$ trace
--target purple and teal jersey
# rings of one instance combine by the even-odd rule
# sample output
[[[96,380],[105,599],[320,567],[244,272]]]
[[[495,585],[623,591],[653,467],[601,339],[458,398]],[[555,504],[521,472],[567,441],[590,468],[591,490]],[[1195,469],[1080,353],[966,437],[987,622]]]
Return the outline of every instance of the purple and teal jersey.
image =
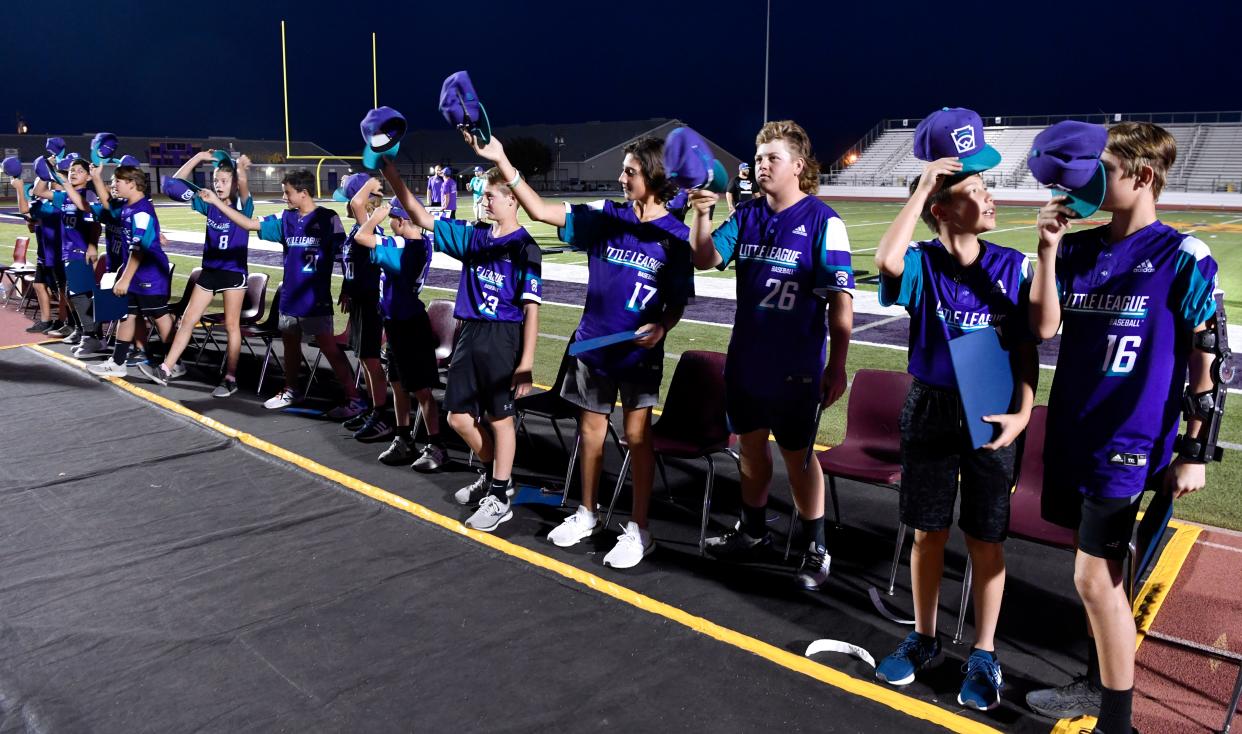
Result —
[[[434,249],[461,261],[463,265],[454,311],[455,317],[461,320],[519,322],[524,320],[523,307],[526,302],[541,303],[541,252],[535,241],[523,227],[501,237],[493,237],[490,224],[473,225],[462,220],[438,219],[434,226]]]
[[[427,184],[427,190],[426,195],[429,206],[439,206],[441,198],[441,177],[433,175],[428,177]]]
[[[1214,315],[1217,265],[1205,244],[1158,221],[1118,242],[1108,243],[1109,226],[1069,234],[1061,241],[1055,270],[1064,324],[1049,402],[1045,480],[1098,497],[1131,497],[1141,492],[1149,476],[1168,465],[1178,427],[1193,329]]]
[[[333,211],[324,207],[319,207],[302,217],[296,210],[288,209],[278,215],[270,215],[262,219],[259,232],[260,239],[280,243],[284,248],[284,277],[279,307],[281,313],[295,317],[318,316],[332,316],[334,309],[331,287],[332,269],[345,238],[345,232],[338,215]]]
[[[138,256],[140,260],[129,289],[130,293],[147,296],[170,296],[170,262],[160,246],[160,228],[154,205],[149,198],[144,197],[135,203],[127,203],[121,208],[120,217],[132,255]]]
[[[680,221],[684,222],[689,209],[688,196],[687,190],[681,189],[664,205],[669,213]]]
[[[342,247],[341,257],[343,270],[342,292],[352,299],[362,304],[375,304],[380,297],[382,272],[380,266],[373,262],[370,249],[356,245],[353,240],[362,225],[355,223],[351,229]],[[384,235],[383,227],[376,227],[375,232],[377,240]]]
[[[92,209],[97,222],[102,225],[105,243],[104,256],[107,272],[118,272],[123,269],[128,259],[129,245],[127,232],[121,217],[121,212],[125,204],[125,200],[115,197],[111,197],[107,208],[101,203],[92,203]]]
[[[667,309],[682,309],[693,292],[693,272],[688,227],[669,214],[648,222],[640,222],[632,206],[603,200],[587,204],[566,205],[565,226],[557,231],[561,240],[587,253],[589,277],[585,308],[574,338],[579,341],[636,329],[642,325],[660,322]],[[584,353],[578,358],[603,374],[628,375],[640,370],[663,369],[663,342],[650,350],[625,342]]]
[[[486,179],[480,175],[476,175],[469,181],[469,187],[475,204],[479,203],[483,197],[486,184]]]
[[[50,267],[61,261],[60,210],[53,206],[51,201],[44,199],[30,198],[30,216],[35,220],[36,226],[35,230],[37,249],[37,264]],[[32,196],[28,190],[27,196]]]
[[[249,231],[233,222],[218,208],[196,196],[191,199],[191,209],[207,217],[206,234],[202,259],[202,267],[243,273],[247,273]],[[253,197],[249,197],[243,201],[239,201],[236,210],[248,217],[253,217],[254,209]]]
[[[99,201],[93,190],[84,187],[76,190],[89,208],[82,210],[78,209],[66,192],[55,192],[52,205],[61,211],[61,255],[64,262],[85,261],[87,249],[96,235],[95,222],[91,206]]]
[[[378,236],[375,248],[370,251],[370,258],[381,268],[381,287],[380,310],[385,319],[404,320],[412,318],[426,308],[419,297],[424,285],[430,265],[432,251],[430,243],[424,239],[408,239],[397,236]]]
[[[457,181],[453,178],[442,178],[439,185],[440,198],[442,207],[448,210],[454,210],[457,206]]]
[[[981,242],[983,249],[974,265],[963,268],[937,238],[930,241],[911,243],[904,257],[904,269],[901,278],[882,277],[879,298],[882,305],[901,305],[911,314],[907,371],[915,378],[929,385],[946,390],[958,390],[948,346],[949,341],[966,333],[1006,322],[1007,336],[1030,333],[1025,324],[1031,271],[1029,262],[1021,252],[991,243]]]
[[[758,395],[780,394],[788,381],[818,380],[826,361],[825,299],[832,290],[852,294],[855,285],[846,226],[836,212],[813,196],[807,196],[780,212],[773,212],[765,197],[741,203],[712,236],[723,270],[736,261],[737,310],[726,365],[726,378]]]

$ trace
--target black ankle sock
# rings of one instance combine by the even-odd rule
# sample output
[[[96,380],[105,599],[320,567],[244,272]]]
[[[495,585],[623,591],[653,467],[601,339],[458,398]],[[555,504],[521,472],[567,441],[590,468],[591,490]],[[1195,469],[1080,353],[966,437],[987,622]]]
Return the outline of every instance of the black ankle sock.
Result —
[[[443,439],[439,433],[434,434],[430,434],[427,439],[427,442],[432,445],[442,448],[444,447]]]
[[[507,502],[507,491],[510,481],[509,479],[492,479],[490,485],[489,494],[504,502]]]
[[[1132,730],[1132,688],[1122,691],[1102,687],[1101,706],[1095,730],[1105,734],[1129,734]]]
[[[411,426],[407,425],[402,426],[398,425],[395,430],[397,435],[402,438],[408,441],[411,437]]]
[[[1101,687],[1100,669],[1097,649],[1093,638],[1088,638],[1089,644],[1087,670],[1087,678],[1091,683],[1097,687]]]
[[[920,643],[925,645],[930,646],[934,645],[938,640],[938,636],[930,636],[920,633],[916,631]]]
[[[766,506],[752,507],[744,502],[741,505],[741,514],[742,530],[748,535],[755,538],[759,538],[765,535],[767,531],[766,520]]]
[[[114,345],[113,360],[116,364],[124,364],[127,358],[132,343],[126,341],[122,341],[118,339]]]
[[[806,546],[812,539],[818,546],[823,547],[826,545],[825,536],[825,529],[824,518],[822,517],[811,520],[799,518],[798,525],[798,538],[801,545]]]

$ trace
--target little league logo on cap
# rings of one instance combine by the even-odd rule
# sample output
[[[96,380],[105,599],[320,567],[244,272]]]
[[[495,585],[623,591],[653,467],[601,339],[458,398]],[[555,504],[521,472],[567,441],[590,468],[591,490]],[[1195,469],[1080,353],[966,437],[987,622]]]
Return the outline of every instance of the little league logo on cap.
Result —
[[[45,142],[45,147],[47,154],[55,157],[58,161],[64,157],[66,145],[62,137],[48,137]]]
[[[190,202],[201,188],[186,180],[169,176],[164,176],[161,181],[161,190],[172,199],[175,201]]]
[[[688,127],[682,127],[672,131],[664,143],[663,160],[669,180],[680,189],[705,189],[717,193],[723,193],[727,187],[728,177],[722,164],[714,157],[710,147],[700,135]]]
[[[17,179],[21,177],[22,173],[22,162],[16,157],[8,157],[3,160],[2,167],[5,174],[12,178]]]
[[[342,202],[349,202],[357,193],[371,178],[370,174],[363,172],[359,172],[348,176],[343,179],[340,186],[334,191],[332,197],[335,201]]]
[[[446,78],[442,85],[439,102],[439,108],[447,122],[457,128],[467,130],[476,137],[481,145],[486,145],[491,139],[490,123],[485,108],[480,101],[467,71],[459,71]]]
[[[958,157],[963,165],[962,174],[976,173],[993,168],[1000,163],[1001,157],[998,151],[986,144],[982,119],[975,111],[964,108],[946,108],[931,113],[916,126],[914,137],[913,151],[916,158],[929,162],[948,157]]]
[[[1097,211],[1105,199],[1107,180],[1100,158],[1107,144],[1107,130],[1102,126],[1067,119],[1048,127],[1036,136],[1027,162],[1031,172],[1038,183],[1053,188],[1054,196],[1068,197],[1067,207],[1079,217],[1089,217]]]
[[[117,137],[113,134],[108,132],[100,132],[93,137],[91,144],[91,162],[96,165],[101,165],[108,162],[115,153],[119,145]]]
[[[390,107],[380,107],[369,111],[360,124],[361,133],[364,141],[363,160],[363,167],[369,170],[378,170],[381,158],[394,158],[398,152],[400,141],[407,129],[407,124],[403,115]]]

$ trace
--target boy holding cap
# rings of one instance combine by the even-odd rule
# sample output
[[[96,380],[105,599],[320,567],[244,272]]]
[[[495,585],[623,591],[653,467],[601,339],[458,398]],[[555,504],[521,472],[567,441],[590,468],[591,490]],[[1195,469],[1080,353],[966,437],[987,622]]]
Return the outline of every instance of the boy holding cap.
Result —
[[[463,265],[454,314],[464,323],[453,352],[444,399],[450,425],[482,461],[485,469],[476,482],[455,492],[455,499],[460,505],[477,505],[477,509],[464,523],[469,527],[489,533],[513,516],[509,498],[514,492],[511,475],[516,446],[514,399],[530,392],[538,330],[538,306],[541,302],[541,251],[532,236],[517,221],[517,200],[496,171],[490,172],[484,198],[486,213],[493,223],[472,225],[464,221],[434,218],[407,188],[391,161],[382,172],[396,193],[396,199],[417,227],[434,232],[434,249],[460,260]],[[481,424],[486,420],[491,435]]]
[[[893,685],[908,685],[941,651],[936,622],[945,549],[961,484],[960,522],[972,563],[976,636],[957,701],[968,708],[988,710],[999,704],[1003,678],[993,643],[1006,579],[1003,549],[1008,527],[1010,490],[1014,474],[1015,440],[1026,427],[1033,403],[1039,364],[1025,323],[1031,267],[1023,253],[979,239],[996,225],[995,204],[980,174],[1000,163],[1000,154],[985,142],[982,119],[972,110],[944,108],[921,120],[914,134],[914,156],[928,163],[911,187],[910,198],[879,243],[875,259],[881,278],[880,303],[904,306],[910,313],[909,371],[914,378],[900,418],[902,476],[900,506],[901,521],[916,531],[911,557],[911,582],[916,628],[876,669],[876,677]],[[996,327],[1007,347],[1018,354],[1013,413],[982,418],[1001,429],[991,442],[975,450],[966,426],[958,380],[949,351],[949,341],[971,331]],[[919,218],[938,236],[928,241],[912,242]]]
[[[817,407],[832,405],[846,390],[845,364],[852,327],[854,278],[846,226],[837,213],[813,195],[818,186],[818,169],[806,131],[793,121],[767,122],[756,136],[755,169],[762,196],[739,204],[728,220],[712,232],[709,210],[719,195],[701,188],[690,196],[695,211],[691,239],[697,269],[724,269],[736,260],[737,310],[725,367],[726,411],[730,426],[740,437],[742,516],[733,529],[707,541],[709,552],[721,559],[750,557],[772,546],[767,526],[767,501],[773,466],[768,436],[773,436],[785,463],[800,523],[796,534],[803,553],[795,579],[799,587],[817,591],[828,579],[831,560],[826,547],[824,524],[824,474],[817,463],[806,458],[816,436]],[[830,337],[831,353],[824,354]]]
[[[50,295],[52,291],[59,292],[64,279],[64,269],[61,261],[59,223],[60,213],[50,199],[36,192],[41,190],[35,185],[15,185],[19,213],[30,217],[30,226],[36,238],[36,268],[33,285],[39,306],[40,318],[28,328],[27,332],[48,334],[62,326],[68,314],[68,299],[58,299],[58,320],[52,320]]]
[[[1040,338],[1051,338],[1064,326],[1049,403],[1042,512],[1044,519],[1076,531],[1075,585],[1085,605],[1094,644],[1087,675],[1061,688],[1031,692],[1027,703],[1038,713],[1061,718],[1099,711],[1096,732],[1130,733],[1136,633],[1133,611],[1124,591],[1122,569],[1144,489],[1167,491],[1179,496],[1204,487],[1204,459],[1175,441],[1187,376],[1191,394],[1213,390],[1210,353],[1192,348],[1192,336],[1216,316],[1217,264],[1202,240],[1178,232],[1157,219],[1156,202],[1176,156],[1176,141],[1166,130],[1148,123],[1124,122],[1109,129],[1068,120],[1048,128],[1036,138],[1029,162],[1033,176],[1060,194],[1039,211],[1038,265],[1031,290],[1031,326]],[[1093,214],[1096,206],[1113,214],[1107,225],[1070,233],[1073,219]],[[1203,424],[1191,418],[1184,434],[1197,438]]]
[[[258,219],[236,210],[208,188],[200,189],[199,196],[225,214],[228,219],[249,231],[258,232],[260,239],[280,243],[284,250],[284,268],[279,307],[279,323],[285,354],[285,388],[265,402],[263,407],[272,410],[288,407],[299,399],[296,389],[302,358],[301,344],[304,337],[313,336],[316,345],[327,359],[345,393],[347,402],[329,411],[326,416],[334,420],[350,419],[363,412],[367,406],[355,387],[350,365],[337,345],[333,325],[332,270],[345,237],[344,229],[338,215],[330,209],[316,205],[311,190],[315,183],[314,175],[308,170],[296,170],[285,175],[282,181],[283,198],[287,206],[286,211]]]

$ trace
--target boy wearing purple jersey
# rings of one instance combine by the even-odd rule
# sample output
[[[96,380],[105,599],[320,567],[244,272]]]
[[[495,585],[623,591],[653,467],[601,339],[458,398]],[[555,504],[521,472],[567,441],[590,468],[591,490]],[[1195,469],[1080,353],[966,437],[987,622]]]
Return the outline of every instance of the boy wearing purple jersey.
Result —
[[[511,474],[516,444],[513,401],[530,391],[538,329],[538,306],[541,302],[541,251],[531,235],[517,223],[517,199],[496,169],[490,170],[484,198],[486,213],[493,224],[472,224],[458,220],[434,218],[405,186],[390,160],[383,171],[399,202],[419,228],[433,231],[435,250],[460,260],[463,264],[454,313],[463,325],[452,355],[444,401],[449,423],[486,467],[476,482],[455,492],[456,501],[464,505],[479,504],[465,525],[489,533],[513,516],[508,497],[514,493]],[[480,425],[486,417],[491,436]]]
[[[634,340],[580,354],[569,369],[560,395],[581,410],[579,419],[582,499],[579,509],[548,534],[549,540],[559,547],[571,547],[599,529],[595,508],[608,423],[619,394],[633,470],[633,512],[614,548],[604,557],[603,564],[618,568],[632,568],[655,548],[648,528],[648,511],[655,466],[651,437],[651,410],[658,403],[663,370],[665,336],[678,322],[694,286],[687,227],[665,208],[677,191],[667,178],[662,158],[665,141],[649,136],[626,145],[619,180],[626,197],[625,204],[606,200],[576,205],[547,203],[521,177],[505,155],[501,142],[493,136],[486,146],[474,148],[477,154],[496,163],[500,176],[509,182],[521,205],[533,219],[556,226],[561,240],[587,253],[589,277],[584,311],[574,337],[578,342],[621,332],[638,332]]]
[[[200,189],[199,196],[223,213],[230,220],[248,231],[258,232],[260,239],[280,243],[284,250],[284,275],[279,304],[279,323],[285,354],[285,388],[263,404],[269,410],[284,408],[298,401],[297,382],[301,367],[303,338],[313,336],[315,343],[329,363],[345,393],[346,403],[330,410],[327,415],[332,421],[355,417],[366,409],[366,404],[355,387],[352,371],[346,358],[337,345],[333,324],[334,301],[331,291],[332,268],[346,235],[339,216],[330,209],[316,205],[311,190],[315,183],[314,175],[305,169],[287,173],[282,180],[283,198],[287,207],[282,213],[259,218],[247,216],[225,203],[213,190]]]
[[[420,295],[431,262],[432,248],[403,207],[383,203],[367,209],[381,185],[378,179],[369,178],[350,201],[350,207],[360,224],[352,238],[354,244],[376,267],[381,268],[379,288],[381,293],[378,304],[388,342],[387,378],[393,389],[396,434],[389,448],[377,457],[386,465],[407,465],[418,471],[435,471],[447,460],[440,432],[439,410],[431,390],[439,384],[439,372],[435,352],[438,342]],[[410,393],[418,401],[428,433],[428,442],[416,459],[410,409]],[[390,215],[392,236],[385,235],[377,225]]]
[[[68,304],[66,300],[58,300],[58,323],[52,320],[50,301],[50,291],[60,291],[63,274],[58,276],[59,250],[59,214],[51,205],[51,201],[35,194],[35,185],[22,186],[15,186],[19,213],[29,217],[30,228],[36,239],[36,268],[33,285],[39,306],[40,318],[25,331],[32,333],[47,333],[60,327],[67,315]]]
[[[227,397],[237,392],[236,371],[241,349],[240,315],[247,287],[248,231],[228,218],[221,210],[210,206],[189,189],[180,184],[175,190],[187,197],[192,209],[207,218],[201,272],[182,316],[172,345],[160,365],[140,364],[139,369],[149,379],[161,385],[185,373],[185,368],[179,364],[179,358],[187,347],[193,331],[215,295],[222,294],[224,303],[224,321],[227,337],[225,374],[211,395],[217,398]],[[216,196],[247,217],[253,217],[254,205],[248,186],[249,158],[243,155],[234,163],[225,154],[217,156],[217,151],[210,150],[197,153],[174,174],[174,179],[187,179],[200,164],[214,160],[218,161],[212,176],[212,189]]]
[[[876,677],[893,685],[907,685],[940,655],[936,621],[945,549],[961,484],[960,522],[972,563],[976,637],[958,698],[959,705],[986,711],[999,704],[1003,680],[993,641],[1003,596],[1005,573],[1003,546],[1008,527],[1010,489],[1014,476],[1015,440],[1026,427],[1033,404],[1038,367],[1034,343],[1026,337],[1030,266],[1023,253],[979,239],[996,225],[995,204],[980,174],[999,163],[1001,156],[983,142],[983,123],[972,110],[941,110],[921,121],[915,135],[915,156],[930,161],[911,187],[911,197],[879,242],[875,260],[881,276],[880,303],[904,306],[910,314],[909,371],[914,379],[900,418],[902,469],[900,512],[902,523],[916,530],[910,565],[916,629],[876,667]],[[995,327],[1018,357],[1012,413],[983,417],[1000,428],[998,437],[975,450],[964,420],[959,384],[949,352],[949,341],[970,332]],[[919,218],[938,236],[930,241],[911,241]]]
[[[854,276],[846,227],[836,212],[812,195],[818,186],[818,169],[806,131],[792,121],[767,122],[756,137],[755,171],[762,197],[738,204],[727,222],[712,232],[709,212],[720,196],[702,189],[690,195],[694,214],[691,239],[696,267],[725,269],[736,260],[737,311],[726,363],[726,411],[732,429],[740,437],[742,518],[729,533],[708,539],[709,550],[719,558],[740,558],[772,545],[766,525],[766,507],[773,468],[768,436],[773,436],[783,457],[800,521],[799,542],[804,550],[796,581],[802,588],[816,590],[827,580],[830,564],[824,537],[824,476],[816,462],[803,463],[815,438],[817,406],[831,406],[846,390],[845,364],[852,324]],[[826,338],[831,335],[831,352],[825,362]]]
[[[1212,390],[1211,354],[1192,348],[1192,333],[1203,330],[1216,313],[1217,265],[1205,243],[1159,222],[1155,204],[1176,157],[1176,141],[1167,131],[1149,123],[1124,122],[1108,129],[1099,157],[1106,186],[1101,209],[1114,215],[1108,225],[1071,233],[1070,198],[1055,198],[1038,214],[1039,262],[1031,292],[1031,326],[1040,338],[1050,338],[1063,326],[1057,365],[1049,401],[1042,514],[1048,521],[1076,530],[1075,585],[1086,609],[1095,652],[1087,675],[1062,688],[1031,692],[1027,703],[1044,715],[1069,716],[1098,711],[1097,732],[1131,732],[1136,627],[1122,581],[1122,570],[1143,490],[1167,491],[1178,497],[1205,486],[1203,461],[1174,451],[1186,378],[1192,394]],[[1066,131],[1089,135],[1092,125],[1059,123]],[[1202,421],[1190,419],[1184,435],[1198,437]]]
[[[456,215],[458,186],[453,170],[449,167],[444,167],[441,172],[439,187],[441,206],[444,212],[443,217],[450,219],[454,219]]]
[[[126,202],[116,194],[115,176],[110,184],[104,184],[100,167],[92,165],[90,172],[95,191],[102,191],[106,187],[109,192],[107,204],[97,201],[91,205],[95,220],[102,228],[105,245],[103,254],[106,272],[111,274],[114,279],[122,271],[128,258],[129,245],[124,224],[120,218],[120,214]],[[102,325],[96,321],[94,332],[86,334],[72,353],[78,359],[97,355],[106,352],[102,337]]]
[[[89,187],[89,163],[83,158],[71,158],[61,163],[65,171],[66,185],[52,196],[52,205],[60,210],[60,219],[63,269],[73,262],[84,262],[93,267],[97,257],[97,245],[100,229],[93,216],[92,204],[99,202],[97,196]],[[62,343],[76,346],[85,334],[94,334],[96,327],[91,316],[92,306],[92,292],[74,293],[68,291],[67,277],[61,284],[61,297],[69,302],[69,314],[72,325],[71,332],[62,338]]]
[[[160,245],[160,228],[155,208],[147,195],[149,185],[145,172],[135,166],[119,166],[115,173],[115,192],[126,201],[117,216],[125,230],[131,253],[113,288],[114,295],[129,298],[128,313],[117,329],[113,357],[87,369],[94,375],[124,377],[127,373],[127,357],[135,336],[136,324],[143,317],[154,319],[162,343],[167,344],[171,338],[172,320],[168,307],[171,282],[169,262]],[[98,192],[104,208],[110,206],[110,192],[102,186]]]

